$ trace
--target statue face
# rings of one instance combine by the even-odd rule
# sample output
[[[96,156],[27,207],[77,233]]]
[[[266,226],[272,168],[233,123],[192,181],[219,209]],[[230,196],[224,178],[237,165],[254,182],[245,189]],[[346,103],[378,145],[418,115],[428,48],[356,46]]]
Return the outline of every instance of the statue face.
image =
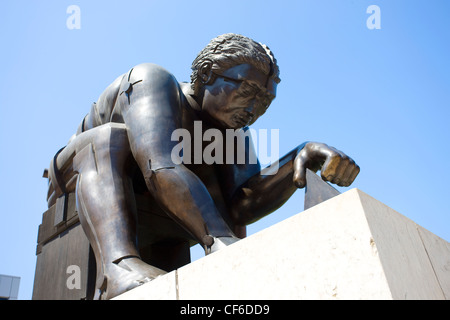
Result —
[[[241,64],[226,70],[220,74],[216,74],[212,71],[209,72],[214,74],[215,81],[211,84],[205,84],[202,105],[202,114],[213,123],[219,127],[236,129],[241,128],[254,123],[267,109],[276,95],[276,82],[265,75],[255,67],[249,64]]]

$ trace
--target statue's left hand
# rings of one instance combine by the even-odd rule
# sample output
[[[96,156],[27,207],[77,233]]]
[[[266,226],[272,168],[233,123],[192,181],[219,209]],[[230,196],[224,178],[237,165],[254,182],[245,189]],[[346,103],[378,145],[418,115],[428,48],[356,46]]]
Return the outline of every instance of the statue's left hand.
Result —
[[[312,142],[308,142],[300,151],[297,155],[294,161],[294,171],[293,182],[298,188],[302,188],[306,186],[306,169],[309,169],[315,172],[321,169],[321,175],[323,180],[331,182],[340,186],[347,186],[351,185],[360,171],[359,167],[355,162],[355,161],[341,151],[322,143]]]

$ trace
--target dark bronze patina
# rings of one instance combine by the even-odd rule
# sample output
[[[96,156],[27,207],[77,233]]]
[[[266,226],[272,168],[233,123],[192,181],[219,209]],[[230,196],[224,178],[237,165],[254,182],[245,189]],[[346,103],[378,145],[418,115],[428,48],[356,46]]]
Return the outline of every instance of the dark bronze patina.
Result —
[[[306,171],[306,181],[307,181],[305,190],[304,207],[304,211],[322,202],[332,198],[340,194],[340,192],[324,181],[314,173],[308,169]]]
[[[276,88],[280,81],[277,63],[272,53],[267,47],[240,35],[226,34],[213,39],[200,53],[192,65],[191,83],[180,83],[166,70],[154,64],[140,64],[116,79],[101,95],[66,146],[56,154],[48,170],[49,185],[48,200],[49,208],[68,193],[76,193],[76,205],[81,224],[94,252],[97,266],[96,298],[108,299],[165,273],[170,267],[155,266],[151,261],[161,250],[184,251],[189,249],[172,239],[187,239],[192,243],[200,243],[208,254],[245,237],[245,226],[275,211],[298,189],[306,186],[306,168],[316,172],[320,170],[323,179],[341,186],[349,186],[359,173],[359,168],[351,158],[336,149],[321,143],[309,142],[301,144],[279,160],[276,174],[261,175],[261,167],[258,163],[232,164],[208,164],[185,158],[181,164],[174,163],[170,154],[179,141],[172,141],[171,136],[176,129],[185,129],[194,136],[194,121],[202,121],[202,131],[214,128],[221,130],[245,128],[255,122],[266,110],[276,96]],[[136,194],[145,198],[155,217],[176,222],[179,229],[157,225],[159,220],[142,218],[137,221]],[[142,226],[150,230],[142,241],[152,246],[152,252],[144,255],[136,241]],[[247,146],[246,153],[251,152],[251,146]],[[191,157],[199,156],[194,152]]]

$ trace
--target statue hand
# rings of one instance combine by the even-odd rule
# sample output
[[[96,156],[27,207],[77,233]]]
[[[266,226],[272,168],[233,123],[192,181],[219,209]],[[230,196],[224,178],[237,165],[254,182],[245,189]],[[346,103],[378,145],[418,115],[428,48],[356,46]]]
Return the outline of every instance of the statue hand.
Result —
[[[308,142],[304,147],[297,155],[294,161],[294,171],[293,182],[298,188],[302,188],[306,186],[306,168],[316,172],[321,169],[321,176],[323,180],[331,182],[340,186],[347,186],[351,185],[361,170],[354,160],[349,157],[341,151],[322,143],[312,142]]]

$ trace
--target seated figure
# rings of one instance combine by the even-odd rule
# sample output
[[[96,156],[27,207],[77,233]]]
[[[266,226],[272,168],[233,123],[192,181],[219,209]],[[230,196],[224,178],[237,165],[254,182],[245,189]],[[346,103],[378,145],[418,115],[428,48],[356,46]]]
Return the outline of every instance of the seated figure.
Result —
[[[181,162],[173,161],[173,149],[180,144],[172,139],[173,131],[183,128],[194,137],[195,122],[201,121],[203,131],[213,128],[224,132],[229,129],[244,131],[264,113],[275,98],[277,85],[280,81],[277,62],[268,47],[241,35],[225,34],[213,39],[199,54],[193,63],[190,83],[178,82],[170,72],[158,65],[147,63],[138,65],[116,79],[101,95],[66,146],[57,153],[50,164],[49,176],[48,206],[53,205],[58,197],[71,192],[76,193],[77,208],[81,224],[94,251],[97,266],[96,299],[109,299],[167,272],[143,261],[136,242],[137,225],[134,191],[136,177],[140,177],[153,207],[163,212],[185,230],[209,254],[244,237],[245,226],[271,213],[284,204],[296,189],[306,187],[306,168],[316,171],[321,170],[322,179],[341,186],[349,186],[359,173],[359,168],[352,159],[342,152],[323,143],[307,142],[300,144],[278,161],[276,173],[262,174],[260,163],[208,163],[192,160],[199,155],[180,152]],[[252,153],[252,144],[246,144],[244,153]],[[207,144],[202,140],[200,154]]]

